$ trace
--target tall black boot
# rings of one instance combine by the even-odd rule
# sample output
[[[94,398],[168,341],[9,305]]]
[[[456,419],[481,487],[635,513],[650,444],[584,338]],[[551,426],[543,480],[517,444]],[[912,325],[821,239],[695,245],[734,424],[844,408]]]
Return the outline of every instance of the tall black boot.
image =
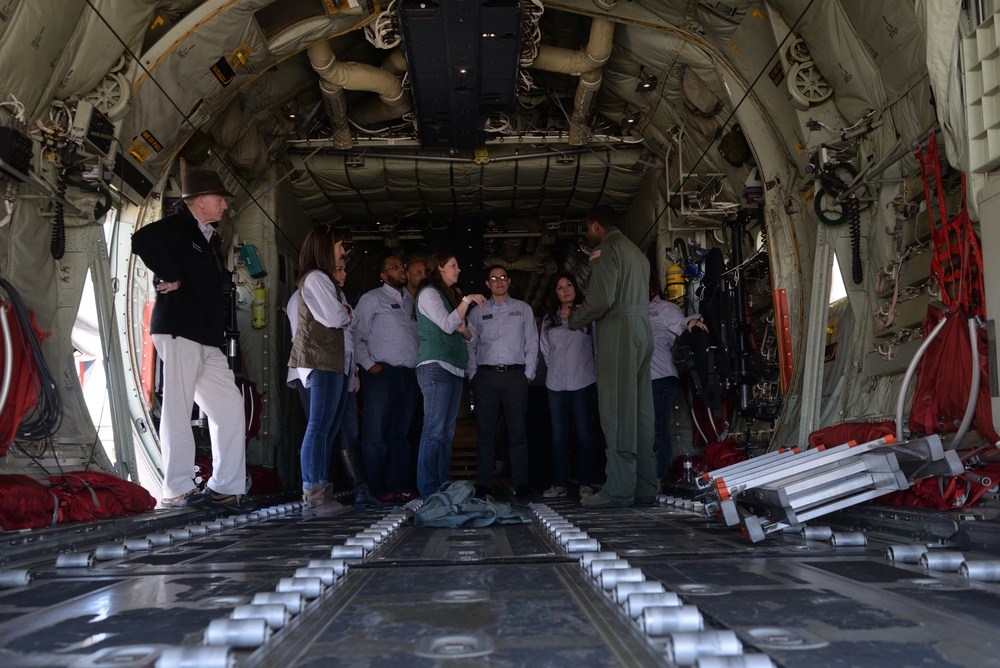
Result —
[[[355,489],[354,504],[355,508],[359,509],[381,507],[387,505],[371,493],[365,481],[364,470],[357,452],[352,449],[341,449],[341,455],[345,470]]]

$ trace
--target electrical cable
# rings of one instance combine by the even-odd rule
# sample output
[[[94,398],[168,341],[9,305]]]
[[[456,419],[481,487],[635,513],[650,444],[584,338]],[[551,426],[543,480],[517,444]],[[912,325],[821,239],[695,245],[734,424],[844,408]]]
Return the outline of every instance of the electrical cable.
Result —
[[[852,279],[855,285],[860,285],[863,281],[863,264],[861,254],[860,203],[856,197],[852,197],[843,204],[848,213],[850,232],[850,238],[852,257]]]
[[[751,84],[747,87],[744,93],[720,127],[728,127],[730,121],[762,77],[771,71],[770,63],[775,56],[779,55],[784,46],[804,17],[809,11],[816,0],[810,0],[772,54],[765,62],[769,64],[762,68]],[[684,186],[694,173],[696,168],[700,165],[714,144],[710,142],[703,150],[698,158],[687,171],[687,175],[677,188],[677,192],[682,192]],[[664,213],[670,208],[669,203],[656,217],[641,239],[638,245],[642,247],[650,233],[655,229]]]
[[[31,316],[20,295],[11,283],[4,278],[0,278],[0,288],[7,293],[10,306],[21,334],[22,353],[33,362],[37,371],[38,384],[36,389],[37,395],[37,404],[28,417],[22,420],[16,432],[17,438],[27,441],[38,441],[53,437],[57,432],[62,422],[62,407],[61,396],[55,380],[44,358],[39,341],[35,336]]]

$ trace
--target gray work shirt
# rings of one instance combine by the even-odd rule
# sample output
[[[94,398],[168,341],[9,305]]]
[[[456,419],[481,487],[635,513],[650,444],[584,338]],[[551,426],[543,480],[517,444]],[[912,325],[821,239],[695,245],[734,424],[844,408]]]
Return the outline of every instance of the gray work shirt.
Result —
[[[488,365],[492,366],[521,364],[525,366],[524,373],[529,380],[535,377],[538,351],[538,334],[532,309],[527,303],[507,296],[500,304],[489,298],[481,307],[469,309],[466,316],[468,326],[474,336],[468,345],[469,353],[468,378],[473,378],[479,365]]]
[[[547,321],[543,322],[540,338],[540,350],[547,366],[546,385],[547,389],[555,391],[575,391],[586,387],[596,382],[596,374],[594,325],[584,328],[588,331],[568,329],[568,319],[560,318],[560,325],[555,327],[550,326]]]
[[[701,320],[701,315],[685,316],[682,310],[674,302],[664,301],[658,296],[649,302],[649,311],[650,323],[653,334],[654,346],[650,369],[652,380],[668,377],[675,377],[679,375],[673,359],[672,348],[676,338],[686,330],[688,322],[693,319]]]
[[[355,341],[356,359],[359,365],[366,370],[377,363],[414,368],[418,354],[419,340],[412,296],[405,290],[400,291],[384,283],[380,288],[369,291],[362,296],[355,310]]]

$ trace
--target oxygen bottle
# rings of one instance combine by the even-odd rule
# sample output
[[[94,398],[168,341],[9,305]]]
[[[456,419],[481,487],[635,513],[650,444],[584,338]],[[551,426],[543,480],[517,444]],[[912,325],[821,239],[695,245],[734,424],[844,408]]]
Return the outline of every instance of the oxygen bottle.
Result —
[[[695,473],[693,467],[693,463],[689,457],[683,461],[683,469],[682,482],[687,485],[695,485]]]
[[[261,282],[257,284],[253,291],[253,296],[251,306],[251,315],[252,317],[251,324],[253,328],[260,329],[266,328],[267,324],[267,294],[266,289]]]
[[[666,297],[668,301],[671,301],[682,307],[684,306],[686,288],[685,284],[683,268],[677,264],[671,264],[666,271]]]

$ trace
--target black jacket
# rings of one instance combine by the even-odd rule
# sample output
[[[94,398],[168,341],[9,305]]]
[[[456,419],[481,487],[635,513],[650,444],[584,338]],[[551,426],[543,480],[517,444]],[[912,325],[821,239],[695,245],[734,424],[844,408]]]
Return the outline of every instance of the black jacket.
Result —
[[[160,280],[170,282],[180,280],[180,287],[175,291],[157,294],[151,318],[151,333],[178,336],[206,345],[223,347],[226,319],[232,282],[231,274],[226,268],[221,254],[205,239],[197,220],[182,204],[176,213],[136,230],[132,237],[132,249],[154,273],[154,284]]]

